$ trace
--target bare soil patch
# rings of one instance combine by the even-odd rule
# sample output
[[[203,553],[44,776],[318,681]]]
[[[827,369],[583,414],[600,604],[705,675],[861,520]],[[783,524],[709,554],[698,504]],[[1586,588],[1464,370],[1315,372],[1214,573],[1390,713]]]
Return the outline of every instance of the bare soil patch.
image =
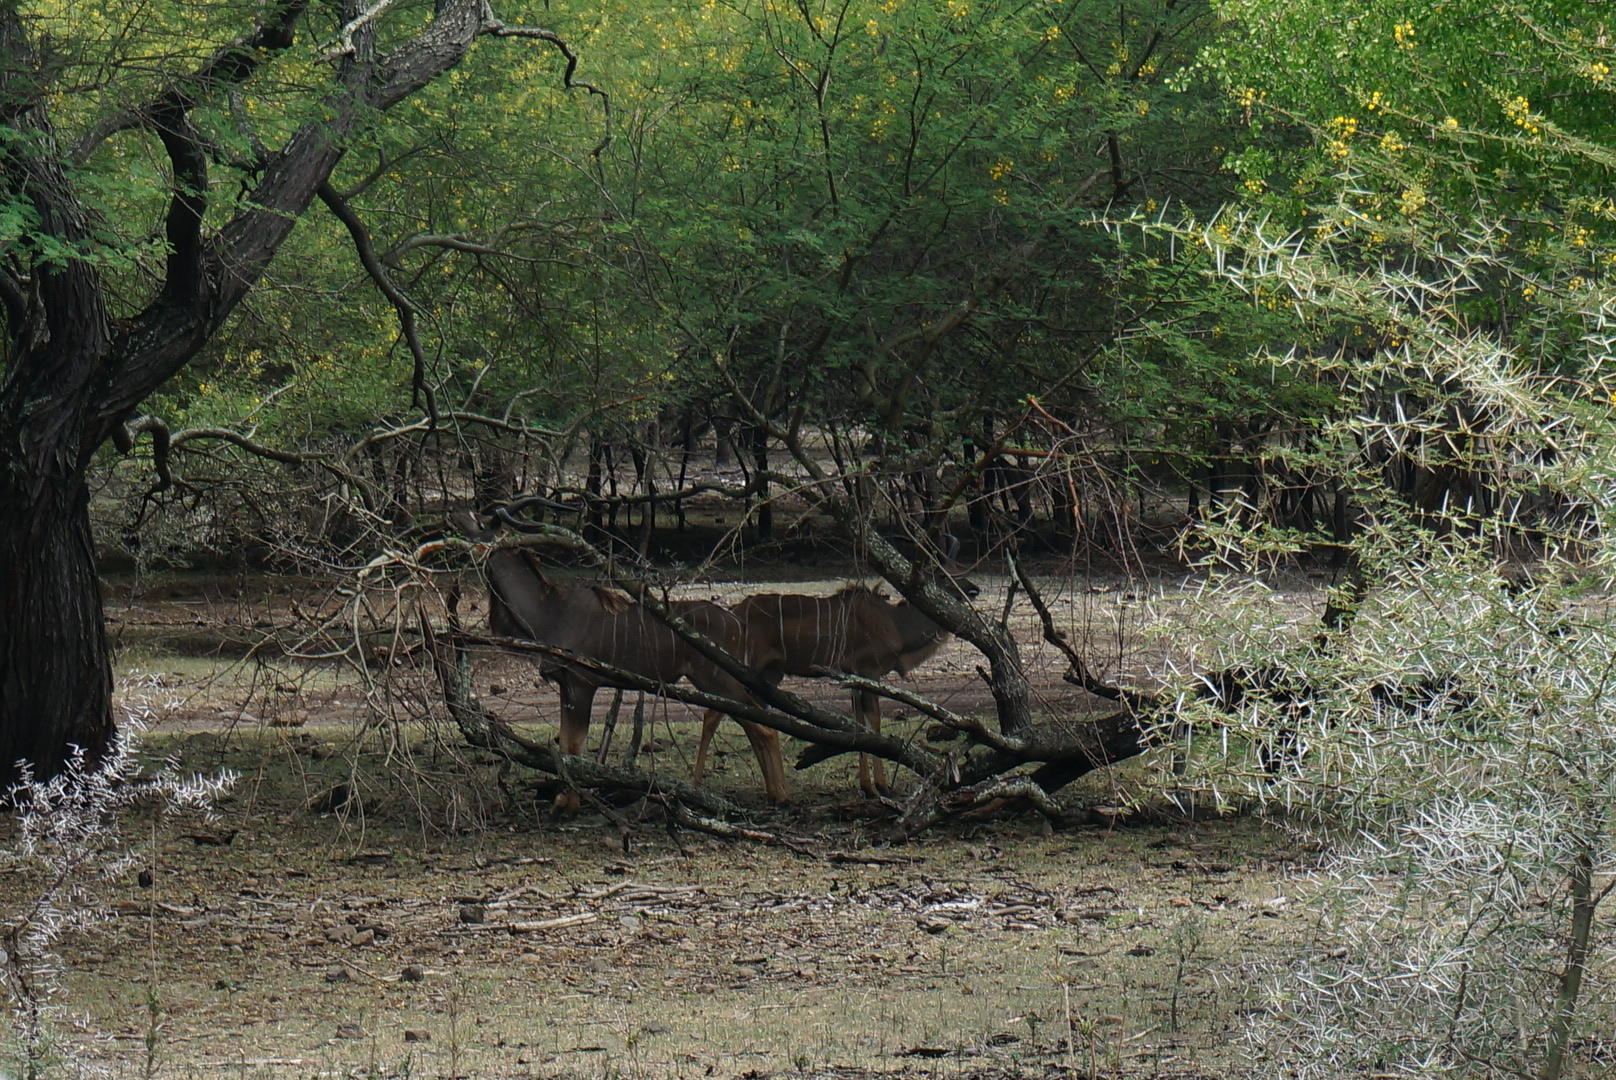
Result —
[[[144,1067],[149,1040],[162,1071],[233,1071],[244,1075],[633,1076],[813,1075],[832,1071],[959,1076],[1053,1072],[1218,1077],[1240,1075],[1239,1014],[1257,1004],[1253,984],[1290,926],[1288,870],[1308,858],[1260,821],[1048,835],[1040,819],[971,822],[899,849],[867,847],[879,808],[830,800],[769,823],[816,836],[809,854],[639,829],[626,855],[616,831],[592,816],[561,824],[499,805],[468,803],[493,789],[488,767],[453,782],[480,820],[461,836],[428,832],[380,799],[373,814],[314,815],[295,796],[352,768],[331,744],[307,737],[281,743],[189,732],[167,746],[189,764],[249,770],[233,801],[203,835],[235,835],[222,847],[171,835],[155,852],[155,887],[109,882],[100,901],[112,917],[68,949],[72,1008],[81,1031],[99,1033],[91,1053],[123,1073]],[[1180,941],[1189,924],[1203,939],[1189,956]]]
[[[270,580],[213,578],[114,592],[108,605],[132,678],[125,699],[152,704],[161,719],[148,747],[194,769],[235,768],[243,779],[209,836],[233,836],[224,846],[163,834],[153,856],[154,888],[109,881],[98,901],[110,918],[68,947],[70,1034],[115,1071],[281,1077],[313,1075],[574,1077],[841,1076],[1247,1076],[1241,1017],[1259,1004],[1261,976],[1307,932],[1292,900],[1312,856],[1262,819],[1055,833],[1038,817],[965,819],[900,849],[874,846],[890,811],[856,797],[851,756],[793,776],[795,807],[764,811],[755,766],[737,727],[726,724],[712,781],[777,831],[812,837],[801,850],[739,845],[644,824],[629,839],[591,814],[558,823],[544,813],[555,788],[461,751],[444,724],[389,718],[354,664],[291,657],[262,643],[298,622],[323,620],[353,598]],[[1194,594],[1079,578],[1050,593],[1069,629],[1112,669],[1146,680],[1168,654],[1163,633]],[[541,733],[554,719],[555,697],[517,657],[481,657],[476,677],[485,702]],[[642,765],[687,776],[697,730],[693,711],[654,701]],[[956,644],[925,669],[917,687],[961,712],[987,709],[974,657]],[[1037,643],[1027,616],[1013,611],[1048,714],[1080,716],[1087,699],[1059,680],[1055,656]],[[1076,797],[1111,805],[1149,780],[1149,761],[1090,777]],[[244,657],[182,643],[246,625]],[[357,797],[338,814],[310,811],[308,800],[340,784]],[[729,596],[737,585],[694,585],[688,594]],[[983,605],[1002,604],[1004,582],[988,580]],[[835,686],[803,683],[827,702],[842,698]],[[0,883],[12,898],[31,884],[13,877]],[[610,700],[597,701],[595,738]]]

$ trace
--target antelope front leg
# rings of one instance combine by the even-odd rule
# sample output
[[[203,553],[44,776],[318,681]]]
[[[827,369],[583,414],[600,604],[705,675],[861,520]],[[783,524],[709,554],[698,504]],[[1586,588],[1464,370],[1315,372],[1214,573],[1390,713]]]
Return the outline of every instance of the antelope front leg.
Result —
[[[884,759],[877,757],[873,759],[873,778],[871,764],[871,756],[861,752],[859,759],[859,783],[863,792],[871,797],[886,796],[890,791],[886,782]],[[881,702],[875,694],[859,691],[854,691],[855,714],[866,729],[878,734],[881,728]]]
[[[711,741],[722,716],[718,711],[709,709],[704,713],[702,727],[692,775],[693,784],[701,787],[704,777],[706,760]]]

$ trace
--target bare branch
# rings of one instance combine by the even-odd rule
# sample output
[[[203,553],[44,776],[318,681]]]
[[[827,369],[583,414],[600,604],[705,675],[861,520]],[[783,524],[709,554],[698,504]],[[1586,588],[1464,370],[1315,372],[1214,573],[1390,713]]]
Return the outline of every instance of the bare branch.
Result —
[[[993,731],[974,718],[961,716],[919,695],[882,681],[845,673],[826,671],[825,674],[835,676],[844,687],[873,693],[910,706],[950,728],[971,735],[983,744],[1010,754],[1025,754],[1029,746],[1024,739],[1006,737]]]
[[[1154,696],[1111,686],[1096,678],[1063,632],[1056,627],[1050,610],[1022,564],[1007,550],[1006,556],[1019,585],[1026,594],[1039,616],[1045,640],[1059,650],[1068,661],[1069,669],[1066,680],[1101,698],[1120,702],[1131,711],[1140,711],[1157,707],[1159,703]]]

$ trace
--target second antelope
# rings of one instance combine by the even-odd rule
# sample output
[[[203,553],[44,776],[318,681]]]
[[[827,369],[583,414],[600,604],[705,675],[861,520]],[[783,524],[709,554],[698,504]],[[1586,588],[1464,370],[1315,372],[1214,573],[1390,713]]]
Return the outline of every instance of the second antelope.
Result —
[[[794,594],[759,594],[747,598],[731,609],[744,628],[744,663],[776,686],[784,676],[824,677],[847,673],[877,680],[895,671],[904,676],[937,652],[951,634],[907,601],[890,603],[869,586],[851,585],[826,598]],[[853,690],[854,717],[871,730],[880,732],[881,700],[874,692]],[[886,789],[884,761],[876,758],[872,774],[868,756],[860,754],[860,788],[870,795]],[[709,711],[705,716],[693,774],[698,785],[703,778],[707,751],[721,714]],[[954,583],[967,596],[977,595],[977,586],[960,577]]]
[[[751,700],[738,682],[707,659],[641,605],[616,592],[602,588],[558,585],[546,578],[531,553],[519,548],[495,548],[483,567],[489,588],[489,628],[492,635],[528,640],[564,649],[665,685],[686,677],[701,690],[739,701]],[[547,656],[540,661],[541,676],[557,684],[561,701],[560,752],[576,756],[583,752],[597,689],[615,684],[609,676],[585,665]],[[723,608],[707,601],[680,601],[669,606],[694,628],[736,656],[742,651],[740,618]],[[788,794],[777,732],[764,726],[740,719],[757,758],[771,802],[786,803]],[[449,519],[474,540],[489,542],[498,532],[501,518],[457,510]],[[557,806],[576,810],[576,797],[561,796]]]

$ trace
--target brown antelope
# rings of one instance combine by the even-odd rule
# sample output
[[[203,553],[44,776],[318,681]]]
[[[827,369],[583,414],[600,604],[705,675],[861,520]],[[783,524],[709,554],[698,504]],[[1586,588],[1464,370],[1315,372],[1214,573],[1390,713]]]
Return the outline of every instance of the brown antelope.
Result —
[[[906,601],[893,604],[865,585],[851,585],[828,597],[787,594],[757,594],[731,608],[744,627],[744,663],[775,686],[785,676],[824,677],[843,672],[877,680],[894,671],[905,675],[937,652],[951,634]],[[872,731],[880,731],[881,703],[876,693],[854,690],[854,716]],[[872,777],[868,756],[860,754],[860,787],[869,795],[886,789],[884,761],[876,758]],[[694,771],[695,782],[701,783],[708,746],[721,714],[709,711],[705,716]],[[954,582],[967,597],[977,595],[977,586],[960,577]]]
[[[740,701],[750,701],[744,688],[638,603],[605,588],[557,585],[546,579],[532,553],[520,548],[497,548],[488,557],[484,569],[489,588],[489,626],[491,634],[539,642],[590,657],[661,684],[672,684],[685,676],[701,690]],[[561,702],[560,751],[575,756],[583,751],[597,688],[614,684],[607,675],[560,659],[546,658],[540,661],[541,676],[558,684]],[[742,649],[742,625],[737,615],[707,601],[680,601],[670,605],[691,627],[738,656]],[[754,722],[740,720],[759,762],[769,800],[778,804],[789,800],[777,732]],[[487,543],[498,532],[499,518],[457,510],[449,519],[474,539]],[[557,799],[562,809],[576,809],[576,796]]]

